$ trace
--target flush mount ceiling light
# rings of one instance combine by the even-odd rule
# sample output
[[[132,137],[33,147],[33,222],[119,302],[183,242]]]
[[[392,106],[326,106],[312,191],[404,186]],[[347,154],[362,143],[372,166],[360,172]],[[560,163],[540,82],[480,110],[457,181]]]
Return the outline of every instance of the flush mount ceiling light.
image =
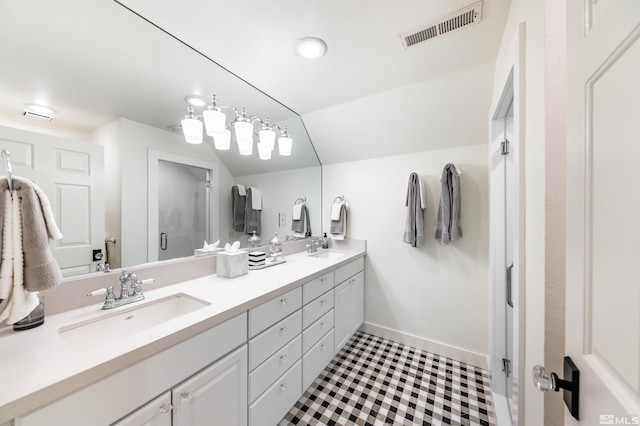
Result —
[[[304,37],[298,40],[296,46],[298,54],[302,57],[308,59],[318,59],[322,57],[326,54],[327,50],[327,44],[321,39],[316,37],[308,36],[309,37]]]
[[[203,132],[214,139],[214,147],[219,150],[230,150],[231,132],[228,128],[233,127],[238,150],[241,155],[249,156],[253,154],[254,135],[258,135],[259,139],[258,148],[259,157],[264,160],[271,158],[271,152],[275,149],[276,131],[280,133],[278,140],[278,151],[281,156],[291,156],[292,142],[286,125],[282,127],[276,124],[270,123],[269,118],[263,119],[256,115],[248,116],[245,107],[240,110],[234,106],[218,106],[217,101],[217,96],[213,95],[210,105],[200,97],[195,95],[190,95],[183,98],[188,105],[188,112],[181,123],[183,132],[186,142],[193,144],[199,144],[203,142]],[[226,123],[227,116],[222,109],[231,109],[235,114],[235,118],[230,124]],[[200,115],[194,114],[194,108],[205,108]],[[254,127],[258,123],[260,131],[256,133]]]
[[[26,103],[28,104],[24,104],[23,111],[23,116],[36,118],[43,119],[47,121],[53,120],[56,111],[49,107],[44,105],[31,103]]]

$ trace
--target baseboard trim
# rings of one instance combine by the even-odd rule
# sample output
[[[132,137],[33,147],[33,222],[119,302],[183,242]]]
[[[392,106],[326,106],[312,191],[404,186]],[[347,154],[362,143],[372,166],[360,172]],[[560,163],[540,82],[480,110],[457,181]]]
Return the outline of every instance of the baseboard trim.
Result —
[[[388,339],[400,343],[404,344],[442,356],[484,369],[489,371],[489,360],[488,356],[460,348],[399,331],[371,323],[366,322],[359,328],[364,332]]]

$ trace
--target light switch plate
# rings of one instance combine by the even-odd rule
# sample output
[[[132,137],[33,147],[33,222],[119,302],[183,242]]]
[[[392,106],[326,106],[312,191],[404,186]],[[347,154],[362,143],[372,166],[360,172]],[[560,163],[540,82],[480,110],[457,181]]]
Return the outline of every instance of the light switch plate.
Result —
[[[279,221],[279,227],[285,227],[286,225],[286,215],[284,212],[280,212],[278,215]]]

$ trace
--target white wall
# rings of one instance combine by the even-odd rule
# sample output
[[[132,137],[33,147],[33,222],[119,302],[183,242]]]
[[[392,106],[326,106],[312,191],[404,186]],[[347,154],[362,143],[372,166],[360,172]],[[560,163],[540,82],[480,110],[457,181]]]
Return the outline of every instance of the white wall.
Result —
[[[524,140],[520,140],[524,150],[524,163],[522,167],[525,174],[525,254],[524,277],[525,317],[520,332],[525,335],[524,362],[520,396],[524,399],[524,410],[520,409],[519,416],[520,424],[535,425],[543,423],[544,400],[543,393],[536,390],[531,381],[530,371],[535,364],[544,364],[545,266],[545,98],[544,0],[513,0],[495,67],[492,103],[496,105],[501,93],[502,85],[511,68],[511,47],[517,32],[519,23],[524,22],[526,26],[525,59],[525,129]]]
[[[263,209],[261,215],[261,236],[263,244],[268,243],[277,231],[280,239],[284,241],[286,235],[291,235],[292,215],[292,207],[296,199],[300,197],[306,196],[313,236],[321,235],[321,176],[322,172],[320,166],[269,173],[234,177],[234,184],[241,184],[255,187],[261,190],[263,197]],[[241,233],[233,232],[229,234],[230,239],[246,241],[247,236]],[[284,212],[286,216],[286,222],[284,227],[280,227],[278,223],[278,212]],[[230,199],[230,186],[227,191]]]
[[[452,349],[449,353],[466,352],[485,357],[489,351],[488,215],[488,180],[487,145],[481,144],[323,166],[323,229],[328,232],[330,204],[337,195],[344,195],[348,202],[348,237],[367,240],[366,284],[365,289],[365,321],[380,326],[423,339],[426,346],[438,347],[440,352]],[[439,180],[443,166],[452,161],[462,170],[461,180],[462,228],[464,237],[447,246],[441,246],[434,238],[437,210],[441,189]],[[411,172],[417,172],[427,186],[426,236],[427,242],[423,248],[414,248],[402,241],[406,214],[405,199],[408,179]],[[486,129],[479,129],[475,137],[479,142],[486,138]]]

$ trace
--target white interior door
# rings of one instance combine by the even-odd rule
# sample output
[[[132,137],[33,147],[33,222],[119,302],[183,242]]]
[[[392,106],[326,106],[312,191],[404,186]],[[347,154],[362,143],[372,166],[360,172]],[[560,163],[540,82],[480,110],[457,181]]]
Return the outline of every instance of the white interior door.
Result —
[[[640,2],[635,0],[567,0],[567,86],[567,168],[566,351],[580,370],[580,422],[576,421],[565,411],[566,424],[638,424],[640,418],[640,129]]]
[[[69,276],[93,272],[98,262],[93,260],[93,250],[104,250],[105,211],[104,206],[104,161],[103,146],[15,129],[3,128],[0,132],[0,146],[11,152],[11,161],[14,175],[25,177],[35,182],[46,194],[53,210],[56,221],[63,235],[62,239],[52,243],[52,252],[64,276]]]

